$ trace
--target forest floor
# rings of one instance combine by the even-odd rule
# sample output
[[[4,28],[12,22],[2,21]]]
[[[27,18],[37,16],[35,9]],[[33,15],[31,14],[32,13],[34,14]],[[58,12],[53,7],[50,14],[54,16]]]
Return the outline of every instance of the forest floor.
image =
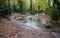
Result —
[[[45,31],[38,30],[34,30],[26,29],[17,25],[11,21],[3,18],[1,18],[0,21],[0,38],[60,38],[60,36],[56,33],[49,31],[45,30]]]
[[[56,38],[56,33],[44,31],[36,31],[35,29],[35,31],[27,29],[20,27],[19,27],[10,21],[6,19],[0,19],[0,38]]]

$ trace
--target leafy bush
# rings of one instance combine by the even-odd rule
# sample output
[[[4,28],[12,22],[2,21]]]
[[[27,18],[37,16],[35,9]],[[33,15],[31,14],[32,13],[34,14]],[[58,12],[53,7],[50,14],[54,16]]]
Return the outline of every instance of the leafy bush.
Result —
[[[52,10],[51,17],[53,20],[58,20],[59,18],[59,11],[57,10],[53,11]]]

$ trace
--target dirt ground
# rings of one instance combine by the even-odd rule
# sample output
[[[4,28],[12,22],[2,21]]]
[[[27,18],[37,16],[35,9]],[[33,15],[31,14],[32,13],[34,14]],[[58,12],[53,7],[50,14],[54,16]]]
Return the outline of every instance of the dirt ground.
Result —
[[[50,32],[48,32],[44,31],[46,32],[42,31],[35,31],[27,29],[20,27],[19,27],[15,24],[8,20],[4,19],[0,19],[0,38],[57,38]]]

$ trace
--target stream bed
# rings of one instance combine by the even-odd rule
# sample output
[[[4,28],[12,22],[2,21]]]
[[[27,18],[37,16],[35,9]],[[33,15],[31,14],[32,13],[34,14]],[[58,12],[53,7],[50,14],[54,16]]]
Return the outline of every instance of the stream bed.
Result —
[[[44,25],[38,22],[38,18],[36,16],[32,15],[30,16],[25,16],[24,18],[20,17],[11,16],[11,21],[17,25],[26,29],[32,30],[36,30],[37,32],[37,30],[42,32],[44,28],[45,29],[47,29],[43,26]],[[56,37],[56,38],[60,38],[60,32],[59,34],[60,30],[59,32],[52,32],[50,33]],[[39,28],[39,26],[40,26],[40,27]]]
[[[31,29],[31,30],[39,30],[42,31],[42,29],[36,25],[38,25],[38,22],[37,22],[37,17],[34,16],[26,16],[27,17],[21,18],[21,17],[17,17],[16,19],[13,15],[11,20],[12,20],[12,22],[16,23],[17,25],[19,25],[20,27],[23,27],[27,29]],[[14,18],[15,18],[15,19]]]

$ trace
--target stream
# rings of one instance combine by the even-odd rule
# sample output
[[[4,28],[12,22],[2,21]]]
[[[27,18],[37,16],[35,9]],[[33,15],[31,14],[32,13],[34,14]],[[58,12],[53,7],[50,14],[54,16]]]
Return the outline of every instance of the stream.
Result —
[[[42,31],[42,29],[37,25],[40,25],[38,22],[38,20],[37,16],[33,15],[29,15],[31,16],[25,16],[24,18],[20,17],[16,17],[12,16],[11,18],[12,22],[20,26],[20,27],[24,27],[24,28],[32,30],[38,30]],[[42,26],[43,25],[41,25],[41,26]]]
[[[46,29],[42,22],[42,20],[45,22],[44,19],[38,19],[39,18],[35,15],[28,15],[30,16],[19,17],[11,16],[11,21],[17,25],[26,29],[33,30],[43,31],[43,28],[45,30]],[[59,35],[60,30],[59,32],[52,32],[52,33],[56,38],[60,38],[60,33]]]

